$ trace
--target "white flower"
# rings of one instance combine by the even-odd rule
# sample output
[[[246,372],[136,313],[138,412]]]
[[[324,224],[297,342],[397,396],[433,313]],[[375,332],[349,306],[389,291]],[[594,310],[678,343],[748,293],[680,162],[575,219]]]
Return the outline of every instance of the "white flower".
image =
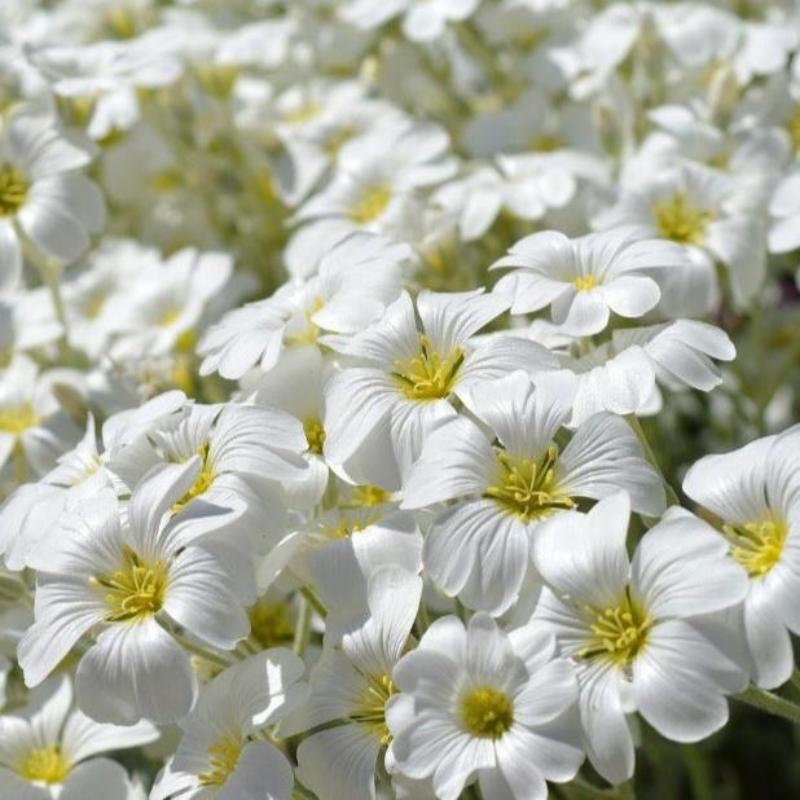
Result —
[[[309,729],[338,720],[344,723],[310,735],[302,741],[298,749],[298,779],[322,800],[369,800],[375,797],[375,774],[377,760],[390,740],[385,713],[387,702],[397,690],[391,678],[393,669],[403,653],[419,604],[422,587],[421,578],[396,566],[388,566],[376,571],[371,578],[368,591],[369,617],[359,628],[343,637],[340,645],[324,649],[310,676],[311,696],[306,706],[280,730],[284,735]]]
[[[472,409],[489,428],[488,433],[465,417],[459,418],[432,434],[404,486],[402,508],[420,508],[447,501],[457,501],[437,516],[427,534],[423,554],[424,570],[447,595],[457,595],[468,606],[498,615],[504,612],[519,594],[528,561],[529,547],[541,522],[557,512],[576,507],[578,497],[598,499],[624,488],[633,495],[635,510],[655,517],[664,509],[665,495],[659,477],[645,460],[635,435],[624,420],[604,413],[589,418],[575,432],[563,451],[554,440],[571,413],[573,381],[541,378],[535,388],[524,373],[517,372],[496,382],[475,387]]]
[[[139,273],[138,278],[128,290],[124,303],[115,304],[117,335],[110,352],[112,358],[118,360],[165,355],[183,341],[190,347],[198,325],[210,302],[218,299],[224,288],[230,281],[233,264],[230,256],[220,252],[201,253],[191,247],[176,253],[164,262],[153,263]]]
[[[681,248],[672,243],[656,240],[639,240],[624,229],[592,234],[572,240],[560,232],[550,231],[533,234],[514,244],[507,255],[495,263],[491,268],[517,268],[498,282],[495,292],[512,297],[511,314],[536,312],[550,304],[553,322],[563,327],[564,331],[575,336],[588,336],[601,332],[608,324],[611,312],[627,318],[640,317],[655,307],[660,298],[659,286],[648,274],[657,270],[683,267],[687,260]]]
[[[171,417],[148,433],[147,440],[122,450],[109,460],[108,468],[130,491],[141,480],[160,471],[167,473],[177,464],[199,458],[200,469],[191,486],[172,508],[176,523],[181,524],[192,537],[205,533],[208,525],[214,531],[224,526],[228,543],[259,550],[259,541],[270,533],[274,536],[282,531],[284,508],[266,482],[297,481],[304,479],[309,471],[306,460],[301,455],[306,448],[306,439],[299,421],[278,410],[246,405],[207,406],[196,404],[188,407],[182,415]],[[228,509],[223,520],[217,514],[210,516],[202,512],[210,506]]]
[[[167,514],[186,495],[203,469],[198,455],[182,464],[171,465],[138,486],[124,515],[114,494],[103,491],[77,508],[59,546],[41,554],[37,562],[36,620],[19,645],[18,655],[28,686],[38,685],[73,648],[80,638],[91,631],[96,639],[80,660],[75,678],[80,708],[95,719],[127,725],[143,717],[158,722],[174,721],[189,711],[195,701],[197,687],[188,656],[164,626],[168,618],[202,642],[227,650],[248,634],[249,624],[243,608],[255,599],[251,567],[243,557],[219,543],[191,541],[186,520]],[[195,501],[195,514],[204,517],[204,530],[208,533],[220,508]]]
[[[615,784],[633,775],[635,745],[624,714],[637,711],[664,737],[681,742],[693,742],[712,734],[727,722],[728,710],[724,695],[743,689],[748,679],[739,663],[736,638],[706,615],[735,606],[743,599],[747,588],[744,571],[726,558],[727,544],[703,522],[682,510],[669,514],[642,538],[631,562],[625,548],[631,504],[623,493],[602,500],[586,515],[571,510],[544,522],[534,541],[534,562],[545,583],[533,618],[555,634],[562,653],[575,661],[580,692],[578,705],[589,759],[600,774]]]
[[[407,245],[395,244],[386,238],[363,233],[342,236],[321,260],[318,273],[306,282],[285,285],[273,296],[231,312],[209,329],[200,342],[198,350],[203,359],[200,369],[201,376],[217,371],[223,377],[236,380],[257,364],[266,372],[275,366],[284,346],[313,344],[326,332],[349,335],[362,329],[380,315],[399,292],[400,265],[411,256]]]
[[[89,233],[99,232],[104,223],[104,206],[99,189],[79,171],[91,162],[91,155],[68,139],[46,118],[18,114],[9,121],[0,134],[0,287],[15,288],[21,275],[24,243],[19,240],[21,234],[43,255],[62,263],[72,262],[89,248]]]
[[[583,760],[578,731],[569,712],[577,696],[574,670],[566,660],[556,657],[554,639],[527,626],[505,634],[487,615],[473,615],[466,628],[455,616],[441,617],[425,633],[414,651],[404,656],[392,673],[400,694],[390,702],[386,717],[393,737],[388,758],[393,770],[415,779],[430,777],[438,800],[454,800],[477,777],[483,797],[499,800],[544,800],[549,795],[545,781],[566,782],[573,778]]]
[[[602,411],[609,411],[615,414],[654,414],[661,408],[661,400],[658,383],[671,390],[681,390],[689,387],[709,392],[722,383],[721,373],[714,361],[732,361],[736,355],[735,347],[724,331],[706,323],[692,320],[678,320],[672,323],[641,328],[614,330],[611,341],[596,347],[584,356],[563,358],[564,367],[577,376],[577,387],[574,395],[571,425],[578,425],[592,415]]]
[[[304,671],[303,662],[288,650],[277,648],[259,653],[226,669],[201,689],[196,706],[180,723],[183,734],[175,754],[157,780],[149,800],[163,800],[174,797],[189,800],[194,797],[245,800],[289,800],[292,795],[293,777],[291,766],[284,755],[269,741],[264,741],[260,734],[266,728],[280,721],[305,699],[309,688],[300,681]]]
[[[295,218],[298,222],[317,221],[301,229],[295,237],[314,238],[328,226],[341,232],[340,237],[353,230],[363,230],[403,238],[398,235],[408,227],[409,219],[419,212],[419,191],[452,176],[456,168],[455,160],[449,156],[449,137],[443,129],[431,123],[399,121],[392,130],[379,129],[361,139],[357,148],[350,148],[343,152],[331,181],[318,193],[312,196],[298,211]]]
[[[26,479],[28,468],[32,469],[32,475],[43,475],[55,465],[57,457],[66,451],[80,436],[79,430],[65,411],[61,409],[53,391],[53,384],[57,382],[59,371],[53,371],[41,374],[33,361],[24,356],[19,356],[0,375],[0,467],[10,459],[16,462],[15,466],[22,482]],[[64,379],[70,379],[68,375],[61,373]]]
[[[662,288],[667,304],[666,311],[674,316],[701,316],[712,310],[718,302],[718,287],[714,264],[717,260],[727,267],[734,298],[739,306],[746,305],[762,285],[766,269],[765,246],[765,223],[755,208],[748,207],[746,197],[730,176],[694,163],[687,163],[622,194],[619,202],[596,219],[597,227],[633,226],[642,238],[657,237],[672,241],[684,246],[690,258],[686,268],[675,270],[669,279],[665,278]]]
[[[495,379],[515,369],[531,371],[554,366],[555,357],[533,342],[509,337],[490,338],[477,346],[470,341],[474,334],[503,312],[508,304],[504,299],[478,292],[446,293],[419,292],[415,309],[422,323],[419,329],[411,297],[406,292],[387,309],[381,319],[342,345],[342,353],[359,360],[356,366],[347,366],[330,380],[326,388],[325,457],[331,466],[343,463],[373,434],[388,428],[391,449],[402,476],[420,454],[426,436],[457,413],[452,403],[457,397],[469,406],[469,389],[480,382]]]
[[[73,692],[69,677],[51,678],[31,693],[26,707],[0,717],[0,792],[11,800],[82,800],[88,796],[96,797],[100,800],[126,800],[130,786],[127,773],[118,763],[108,758],[96,758],[100,754],[150,743],[159,737],[158,731],[149,723],[143,722],[124,727],[95,722],[73,707]]]
[[[800,634],[800,619],[797,612],[797,598],[800,584],[800,465],[798,461],[800,430],[793,428],[781,435],[762,438],[729,453],[704,457],[694,464],[686,475],[683,486],[686,494],[718,517],[722,522],[720,539],[725,545],[732,561],[739,565],[748,577],[749,589],[741,613],[743,636],[752,661],[754,679],[759,685],[770,688],[780,685],[789,678],[794,667],[794,657],[789,632]]]
[[[478,7],[480,0],[426,0],[422,3],[415,0],[349,0],[341,10],[342,16],[354,25],[368,29],[376,28],[402,13],[402,30],[408,38],[416,42],[426,42],[436,39],[442,35],[448,22],[462,21],[470,17]]]
[[[769,210],[772,222],[769,234],[769,246],[770,252],[777,253],[789,252],[800,248],[800,169],[793,169],[781,182],[776,188],[769,205]],[[797,126],[800,130],[800,121]]]

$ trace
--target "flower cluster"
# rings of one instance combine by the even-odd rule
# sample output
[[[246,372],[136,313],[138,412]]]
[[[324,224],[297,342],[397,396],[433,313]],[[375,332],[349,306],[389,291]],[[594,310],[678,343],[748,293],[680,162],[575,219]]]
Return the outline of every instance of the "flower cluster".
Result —
[[[525,800],[632,797],[653,743],[694,745],[729,725],[729,697],[800,724],[792,635],[800,632],[800,275],[800,11],[791,0],[601,3],[577,0],[14,0],[0,4],[0,792],[10,800]],[[691,776],[696,798],[713,796],[701,763]]]

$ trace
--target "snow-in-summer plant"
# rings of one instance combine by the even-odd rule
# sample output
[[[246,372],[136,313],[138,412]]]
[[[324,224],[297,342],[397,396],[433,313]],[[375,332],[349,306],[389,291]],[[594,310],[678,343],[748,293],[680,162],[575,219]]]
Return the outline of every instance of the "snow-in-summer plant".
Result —
[[[598,2],[570,0],[10,0],[0,3],[0,799],[19,800],[556,800],[799,796],[793,724],[800,725],[800,610],[800,11],[791,0]]]

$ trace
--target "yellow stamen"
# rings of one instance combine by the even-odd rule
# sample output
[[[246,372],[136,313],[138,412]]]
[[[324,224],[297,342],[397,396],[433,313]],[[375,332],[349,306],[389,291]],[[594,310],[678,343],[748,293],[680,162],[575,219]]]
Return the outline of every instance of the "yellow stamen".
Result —
[[[209,445],[205,442],[198,451],[198,455],[202,458],[202,469],[194,483],[187,493],[171,507],[172,512],[177,513],[183,509],[190,501],[206,492],[212,485],[216,477],[212,466],[209,459]]]
[[[9,164],[2,164],[0,168],[0,217],[14,215],[24,203],[28,192],[29,183],[18,169]]]
[[[251,625],[251,634],[265,649],[290,643],[293,639],[294,631],[290,616],[289,605],[284,602],[271,603],[261,600],[249,609],[248,613]]]
[[[15,435],[19,435],[23,433],[27,430],[39,424],[40,419],[33,409],[31,405],[26,403],[18,408],[0,409],[0,431]]]
[[[317,296],[313,301],[309,307],[303,314],[302,322],[306,326],[286,333],[284,341],[288,345],[315,344],[320,330],[312,320],[312,318],[324,305],[324,298]]]
[[[370,507],[382,504],[388,502],[391,498],[391,493],[378,486],[372,485],[361,485],[354,488],[350,505],[357,507]]]
[[[459,371],[464,359],[464,353],[458,348],[453,348],[449,354],[445,356],[431,348],[426,336],[420,336],[420,349],[418,355],[404,362],[397,362],[393,374],[403,395],[407,398],[413,400],[425,401],[445,398],[450,394],[457,380]]]
[[[25,780],[33,782],[42,782],[49,785],[62,783],[71,772],[72,766],[62,754],[59,745],[53,745],[48,747],[32,749],[21,762],[17,771]]]
[[[576,655],[581,659],[603,658],[611,661],[618,666],[628,668],[646,644],[652,623],[644,610],[630,597],[630,591],[626,590],[618,605],[602,609],[591,606],[585,609],[593,616],[593,621],[590,625],[591,637],[587,643]]]
[[[223,786],[236,768],[245,742],[239,733],[228,733],[209,748],[209,770],[198,776],[200,784],[206,786]]]
[[[365,726],[380,742],[382,746],[388,745],[391,740],[391,735],[386,725],[385,716],[385,706],[390,697],[398,691],[388,674],[369,676],[369,682],[363,693],[356,711],[351,716],[352,720]]]
[[[665,200],[655,204],[653,211],[656,227],[659,233],[663,238],[684,244],[702,245],[706,237],[707,226],[715,217],[715,212],[698,208],[681,191],[676,191],[672,196]]]
[[[303,423],[303,428],[308,444],[309,451],[318,455],[322,454],[325,442],[326,434],[322,422],[316,418],[308,418]]]
[[[479,738],[498,739],[510,730],[514,721],[512,701],[505,692],[487,686],[483,686],[472,689],[463,696],[460,702],[461,720],[464,728],[472,735]]]
[[[725,525],[723,531],[731,544],[730,555],[746,569],[750,578],[760,578],[767,574],[780,561],[788,532],[788,526],[782,520],[770,518],[761,521],[747,523],[741,526]]]
[[[349,216],[352,221],[360,225],[366,225],[377,219],[386,209],[391,199],[392,194],[391,187],[385,182],[365,189],[356,203],[350,208]]]
[[[94,576],[89,582],[92,587],[105,592],[104,599],[109,610],[105,618],[106,622],[121,622],[138,621],[155,615],[163,606],[168,580],[168,567],[163,561],[147,562],[142,560],[130,546],[123,545],[122,563],[119,569],[113,573]]]
[[[595,276],[591,274],[588,275],[575,277],[572,284],[577,291],[588,291],[594,288],[598,285]]]
[[[503,450],[497,451],[499,471],[497,482],[485,490],[484,496],[493,500],[507,512],[513,514],[525,523],[548,516],[558,510],[575,507],[575,501],[557,484],[555,468],[559,450],[552,444],[541,459],[515,459]]]

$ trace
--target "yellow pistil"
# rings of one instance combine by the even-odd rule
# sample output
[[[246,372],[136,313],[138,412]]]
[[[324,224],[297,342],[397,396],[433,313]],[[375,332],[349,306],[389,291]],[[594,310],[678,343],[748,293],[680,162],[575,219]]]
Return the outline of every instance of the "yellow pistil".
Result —
[[[316,418],[308,418],[303,423],[303,428],[308,444],[308,448],[310,452],[318,455],[322,454],[325,442],[326,434],[322,422]]]
[[[290,643],[293,639],[294,629],[290,618],[289,605],[284,602],[270,603],[262,599],[249,609],[248,614],[251,626],[251,634],[265,649]]]
[[[386,209],[392,197],[391,187],[385,182],[365,189],[358,200],[349,210],[349,216],[352,221],[360,225],[365,225],[375,221]]]
[[[21,172],[9,163],[0,165],[0,217],[14,215],[24,203],[29,189],[29,183]]]
[[[579,276],[573,279],[572,284],[577,291],[588,291],[594,288],[598,285],[597,281],[594,275],[591,274],[583,276]]]
[[[234,771],[237,765],[245,742],[239,733],[228,733],[210,747],[208,751],[209,757],[209,770],[198,776],[200,784],[204,786],[223,786]]]
[[[62,754],[59,745],[50,745],[52,746],[30,750],[20,763],[17,771],[21,777],[28,781],[35,782],[42,782],[50,785],[62,783],[71,772],[72,766]]]
[[[661,237],[684,244],[702,245],[706,237],[707,226],[715,217],[715,212],[698,208],[680,191],[676,191],[671,197],[654,205],[653,211],[656,227]]]
[[[209,445],[206,443],[199,448],[198,453],[202,459],[202,466],[201,471],[192,486],[187,493],[172,506],[172,513],[179,513],[190,501],[206,492],[211,486],[215,479],[215,474],[209,459]]]
[[[583,648],[576,653],[579,659],[604,658],[621,667],[628,668],[646,644],[652,624],[644,609],[631,598],[630,591],[626,590],[618,605],[606,608],[589,607],[585,608],[593,617],[593,622],[589,625],[592,636]]]
[[[450,394],[456,382],[460,368],[464,359],[464,353],[458,348],[454,348],[445,356],[431,348],[426,336],[420,336],[419,345],[419,354],[408,360],[396,362],[393,374],[403,395],[410,400],[428,401],[445,398]]]
[[[391,739],[391,735],[386,725],[385,716],[385,706],[390,697],[398,691],[389,676],[385,674],[368,676],[368,684],[363,692],[357,709],[351,716],[352,720],[365,726],[380,742],[382,746],[388,745]]]
[[[760,578],[767,574],[780,561],[788,532],[787,524],[780,519],[768,518],[761,521],[747,523],[743,525],[725,525],[722,530],[731,544],[730,554],[738,563],[744,567],[751,578]]]
[[[155,615],[163,605],[168,579],[168,567],[163,561],[145,562],[129,545],[124,545],[120,568],[113,573],[94,576],[89,582],[92,587],[106,592],[104,598],[109,610],[104,620],[110,622],[121,622],[138,621]]]
[[[538,459],[516,459],[501,449],[496,453],[499,467],[498,481],[484,491],[484,496],[495,501],[503,510],[516,516],[525,523],[548,516],[558,510],[573,508],[576,502],[556,483],[555,466],[558,456],[558,451],[555,445],[551,445],[543,456]]]
[[[460,702],[461,722],[466,731],[477,738],[499,739],[510,730],[514,721],[512,701],[505,692],[488,686],[481,686],[470,690],[462,697]]]
[[[39,423],[40,419],[30,404],[26,403],[16,408],[12,408],[0,409],[0,431],[14,435],[20,435],[30,428],[34,427]]]

